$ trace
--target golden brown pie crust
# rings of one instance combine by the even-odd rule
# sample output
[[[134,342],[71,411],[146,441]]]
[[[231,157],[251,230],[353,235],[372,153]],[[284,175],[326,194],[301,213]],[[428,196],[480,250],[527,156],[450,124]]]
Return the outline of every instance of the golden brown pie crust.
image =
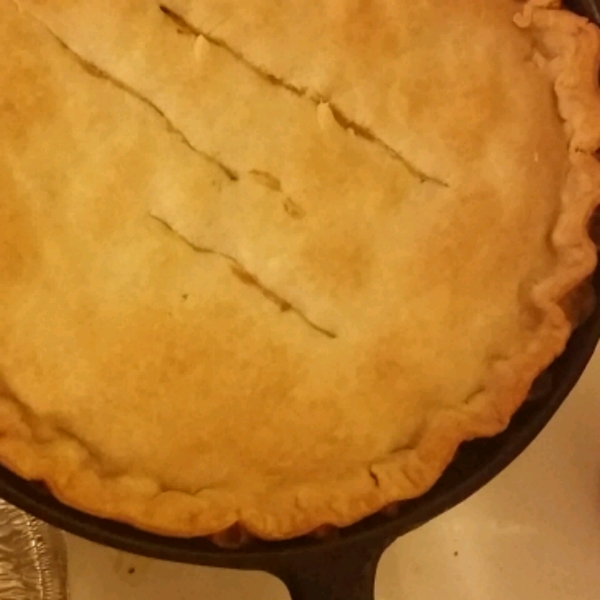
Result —
[[[600,167],[594,155],[600,146],[600,33],[595,26],[548,1],[474,0],[453,2],[249,0],[128,0],[109,6],[99,0],[0,0],[0,332],[0,457],[15,473],[45,482],[60,500],[86,511],[172,536],[212,535],[235,526],[267,540],[303,535],[325,525],[346,526],[392,503],[423,494],[436,481],[463,440],[500,433],[524,399],[533,380],[562,351],[573,327],[564,303],[594,271],[597,253],[586,229],[600,198]]]

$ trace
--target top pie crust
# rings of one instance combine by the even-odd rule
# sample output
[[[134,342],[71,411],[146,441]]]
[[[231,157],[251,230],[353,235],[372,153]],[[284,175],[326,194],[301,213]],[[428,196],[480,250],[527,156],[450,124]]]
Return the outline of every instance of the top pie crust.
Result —
[[[237,524],[253,535],[272,540],[304,534],[326,524],[343,527],[396,501],[421,495],[435,482],[463,440],[499,433],[525,398],[533,379],[562,351],[573,327],[562,306],[594,269],[596,257],[586,226],[600,199],[600,168],[593,154],[600,146],[600,35],[595,26],[545,0],[524,3],[507,0],[321,0],[165,0],[161,6],[154,0],[0,0],[0,459],[22,476],[45,481],[59,499],[86,511],[160,533],[183,536],[216,534]]]

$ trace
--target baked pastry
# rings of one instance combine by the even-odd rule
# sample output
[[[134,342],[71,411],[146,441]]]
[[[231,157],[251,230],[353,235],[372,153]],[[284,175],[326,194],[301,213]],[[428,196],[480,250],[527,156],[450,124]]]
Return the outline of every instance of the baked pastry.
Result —
[[[530,1],[300,0],[125,0],[108,5],[100,0],[0,0],[0,289],[0,460],[22,476],[45,482],[60,500],[86,511],[160,533],[184,536],[217,534],[236,526],[266,540],[303,535],[324,525],[345,526],[396,501],[421,495],[436,481],[463,440],[500,433],[524,399],[534,378],[562,351],[574,325],[565,307],[595,266],[596,254],[586,228],[600,197],[600,168],[594,154],[600,146],[600,35],[595,26],[545,0]]]

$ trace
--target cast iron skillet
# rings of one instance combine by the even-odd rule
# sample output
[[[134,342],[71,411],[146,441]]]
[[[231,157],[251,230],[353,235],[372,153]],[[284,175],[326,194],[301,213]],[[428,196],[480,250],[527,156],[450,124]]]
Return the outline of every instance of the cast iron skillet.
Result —
[[[393,541],[460,503],[495,477],[530,444],[547,423],[571,391],[592,355],[600,335],[600,303],[588,321],[574,333],[565,352],[534,384],[529,399],[514,417],[506,431],[495,438],[472,441],[462,446],[453,462],[435,486],[425,496],[403,503],[396,517],[374,516],[340,532],[335,538],[325,541],[302,539],[278,543],[257,543],[238,551],[221,550],[204,539],[181,539],[149,534],[125,525],[93,517],[63,505],[53,498],[43,487],[20,478],[5,468],[0,467],[0,495],[8,501],[53,525],[92,541],[136,554],[172,561],[226,568],[266,571],[280,578],[289,588],[293,600],[372,600],[377,564],[383,552]],[[600,0],[574,0],[566,4],[600,24]],[[600,266],[594,276],[594,288],[600,298]]]

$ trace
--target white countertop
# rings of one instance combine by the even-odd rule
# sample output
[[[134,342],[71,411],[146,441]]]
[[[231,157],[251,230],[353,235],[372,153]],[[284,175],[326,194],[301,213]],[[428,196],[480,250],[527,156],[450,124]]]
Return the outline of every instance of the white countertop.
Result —
[[[600,600],[600,352],[597,352],[579,385],[544,432],[522,456],[488,486],[458,507],[398,541],[384,556],[377,576],[376,600]],[[158,562],[132,556],[69,537],[71,600],[282,600],[290,598],[283,585],[269,576],[257,573],[242,573]]]

